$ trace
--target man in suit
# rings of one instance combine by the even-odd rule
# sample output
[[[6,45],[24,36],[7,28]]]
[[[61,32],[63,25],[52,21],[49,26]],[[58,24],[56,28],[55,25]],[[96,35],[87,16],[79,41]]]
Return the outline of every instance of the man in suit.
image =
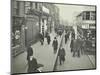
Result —
[[[54,51],[54,53],[56,53],[58,48],[58,42],[56,37],[55,37],[52,44]]]

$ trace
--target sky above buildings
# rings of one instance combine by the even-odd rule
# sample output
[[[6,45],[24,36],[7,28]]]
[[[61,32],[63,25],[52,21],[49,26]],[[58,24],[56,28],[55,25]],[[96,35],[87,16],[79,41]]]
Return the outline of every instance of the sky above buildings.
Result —
[[[74,21],[76,17],[74,16],[76,16],[83,11],[87,9],[87,10],[90,9],[90,6],[86,6],[76,5],[67,5],[61,4],[57,4],[55,5],[59,8],[60,12],[59,10],[60,17],[60,21],[66,22],[69,23],[73,23],[73,21]],[[94,9],[94,7],[91,8]]]

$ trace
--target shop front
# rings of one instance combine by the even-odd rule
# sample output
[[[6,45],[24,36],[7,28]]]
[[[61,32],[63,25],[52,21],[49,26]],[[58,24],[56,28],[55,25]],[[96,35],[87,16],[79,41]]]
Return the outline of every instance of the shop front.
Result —
[[[31,16],[27,15],[26,20],[26,26],[27,28],[25,32],[25,39],[26,37],[25,43],[27,47],[29,44],[33,44],[37,42],[39,38],[39,17],[35,15]]]
[[[42,9],[41,22],[41,29],[40,34],[41,32],[44,36],[45,37],[47,32],[50,32],[50,30],[51,18],[49,13],[49,9],[44,6],[43,5]]]
[[[11,35],[11,39],[12,45],[11,43],[12,52],[12,56],[15,56],[19,54],[24,51],[24,47],[23,49],[24,45],[24,41],[26,41],[21,39],[24,39],[25,35],[24,37],[25,32],[24,34],[23,30],[24,20],[26,20],[22,17],[12,17],[13,20],[11,21],[13,21],[12,24],[11,28],[12,26]]]

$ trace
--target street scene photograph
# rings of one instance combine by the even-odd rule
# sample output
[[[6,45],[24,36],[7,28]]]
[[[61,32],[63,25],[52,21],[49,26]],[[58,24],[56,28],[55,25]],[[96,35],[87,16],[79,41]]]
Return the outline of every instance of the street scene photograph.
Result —
[[[94,5],[86,5],[68,4],[58,3],[38,2],[31,1],[17,0],[11,0],[11,74],[17,75],[20,74],[36,73],[53,72],[69,71],[82,70],[91,70],[96,69],[96,6]]]

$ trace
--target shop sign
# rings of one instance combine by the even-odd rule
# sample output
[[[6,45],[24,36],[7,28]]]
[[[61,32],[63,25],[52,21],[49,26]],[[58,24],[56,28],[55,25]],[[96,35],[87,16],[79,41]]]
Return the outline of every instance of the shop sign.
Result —
[[[87,29],[89,29],[89,25],[87,23],[86,25],[82,25],[82,28]]]
[[[42,6],[43,12],[50,14],[49,13],[49,9],[47,9],[47,8],[43,6],[43,8]]]
[[[91,29],[95,29],[95,24],[90,24],[89,27]]]
[[[90,26],[90,29],[95,29],[95,26]]]

